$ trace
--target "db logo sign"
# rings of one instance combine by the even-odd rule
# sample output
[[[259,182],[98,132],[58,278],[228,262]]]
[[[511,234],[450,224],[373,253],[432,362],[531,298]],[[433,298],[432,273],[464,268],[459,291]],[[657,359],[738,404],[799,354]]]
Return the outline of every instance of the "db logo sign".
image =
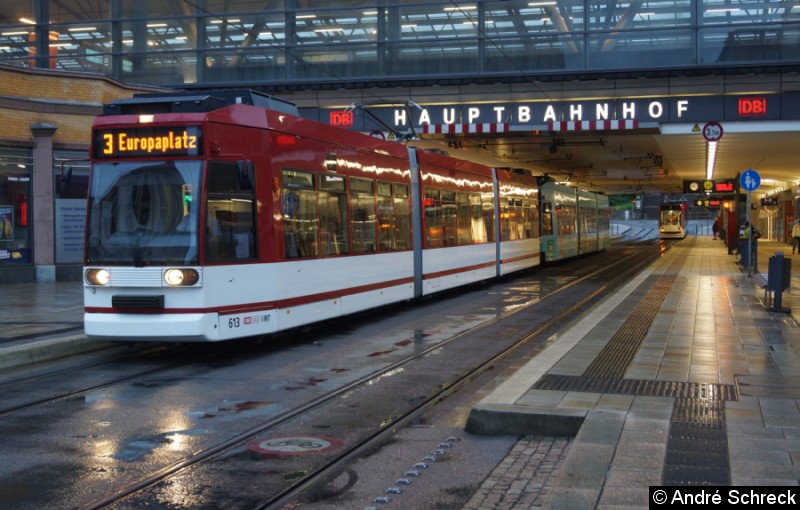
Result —
[[[329,117],[329,124],[333,126],[345,128],[349,128],[353,127],[353,111],[331,111]]]
[[[739,116],[752,117],[765,116],[767,113],[767,100],[763,97],[743,97],[738,99],[738,112]]]

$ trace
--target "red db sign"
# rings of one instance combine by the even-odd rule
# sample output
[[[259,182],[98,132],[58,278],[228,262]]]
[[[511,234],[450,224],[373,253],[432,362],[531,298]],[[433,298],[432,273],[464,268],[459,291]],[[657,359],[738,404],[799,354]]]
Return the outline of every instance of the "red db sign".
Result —
[[[767,113],[767,101],[765,97],[743,97],[738,99],[738,112],[739,116],[748,117],[754,117],[765,116]]]
[[[353,127],[353,111],[331,111],[329,117],[329,124],[333,126],[345,128],[349,128]]]

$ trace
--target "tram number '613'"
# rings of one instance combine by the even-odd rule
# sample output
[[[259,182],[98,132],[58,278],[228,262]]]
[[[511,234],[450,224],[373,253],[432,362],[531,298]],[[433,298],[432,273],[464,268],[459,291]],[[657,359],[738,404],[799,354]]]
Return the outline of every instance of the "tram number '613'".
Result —
[[[227,318],[227,325],[229,329],[235,329],[241,327],[271,322],[271,314],[254,314],[256,315],[234,316]]]

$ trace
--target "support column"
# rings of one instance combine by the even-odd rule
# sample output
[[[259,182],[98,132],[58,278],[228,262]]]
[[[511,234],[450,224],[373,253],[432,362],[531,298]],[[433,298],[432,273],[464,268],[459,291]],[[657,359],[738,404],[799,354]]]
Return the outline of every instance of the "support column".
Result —
[[[55,263],[55,223],[54,204],[55,198],[53,164],[53,136],[58,128],[50,124],[38,122],[29,125],[34,139],[32,185],[32,231],[33,237],[32,250],[37,282],[55,282],[56,278]]]

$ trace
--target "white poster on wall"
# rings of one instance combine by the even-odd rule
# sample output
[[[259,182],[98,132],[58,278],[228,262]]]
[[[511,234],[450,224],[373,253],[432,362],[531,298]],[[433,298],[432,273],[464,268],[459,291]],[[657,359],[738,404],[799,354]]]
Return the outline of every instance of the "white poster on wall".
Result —
[[[55,227],[56,243],[56,263],[62,264],[67,263],[83,263],[84,236],[86,213],[86,199],[56,199],[56,223]]]

